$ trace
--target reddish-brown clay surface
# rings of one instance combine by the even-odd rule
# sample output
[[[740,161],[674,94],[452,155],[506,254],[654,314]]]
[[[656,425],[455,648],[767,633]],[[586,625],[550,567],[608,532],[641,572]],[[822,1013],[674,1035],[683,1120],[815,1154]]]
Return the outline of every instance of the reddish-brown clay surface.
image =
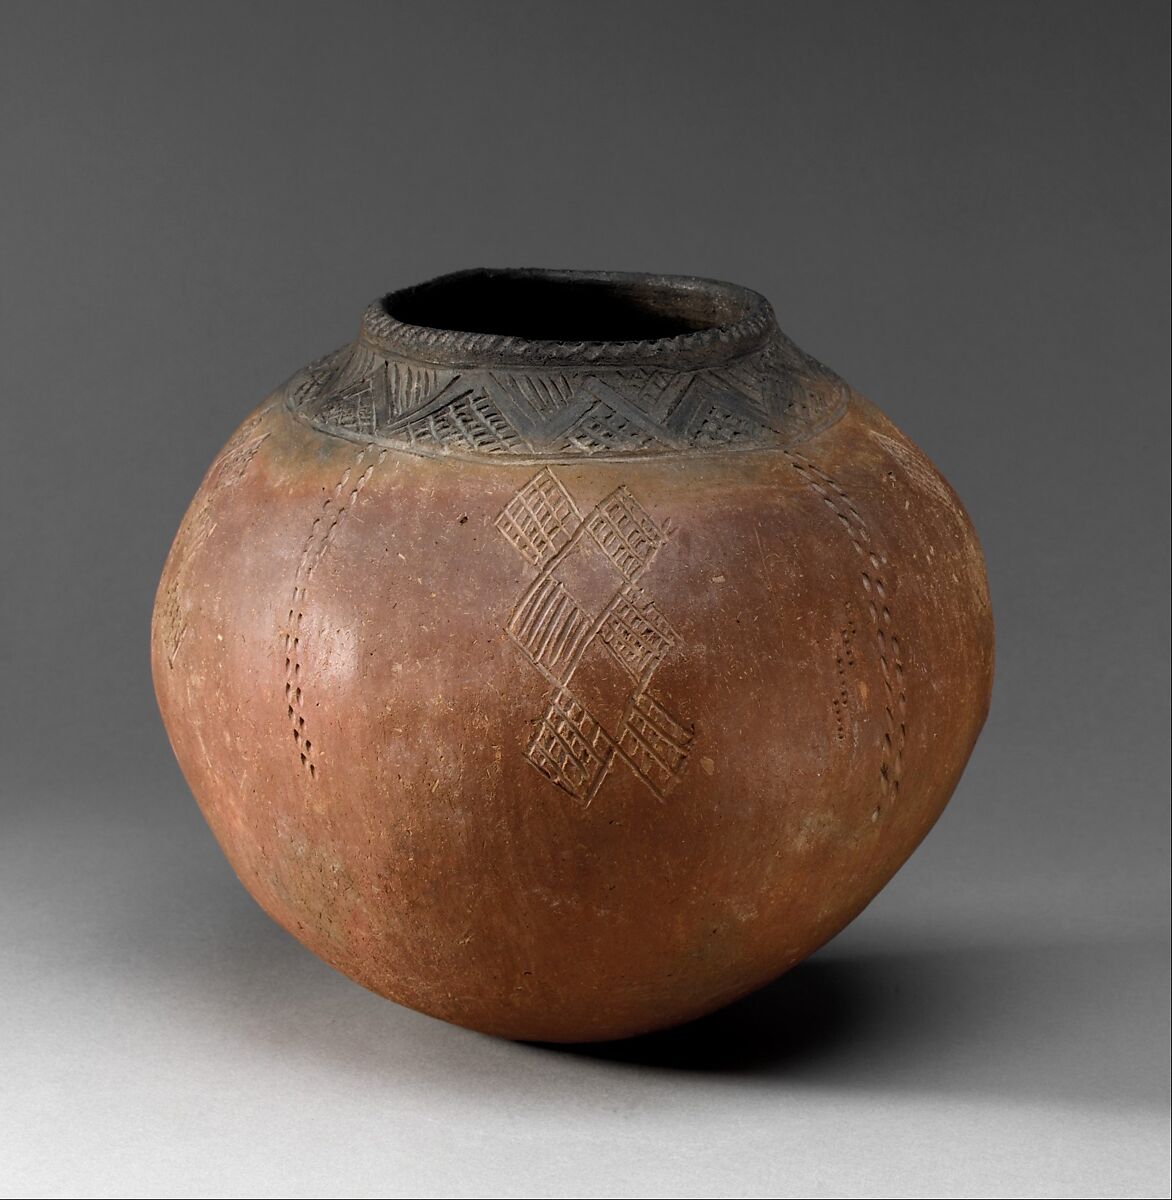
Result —
[[[592,457],[529,440],[504,452],[450,453],[451,443],[400,448],[372,416],[327,432],[297,410],[308,380],[329,396],[349,395],[333,357],[330,378],[299,375],[246,420],[211,467],[180,529],[161,580],[152,637],[156,693],[177,758],[207,820],[241,880],[267,913],[329,963],[379,994],[449,1021],[513,1038],[599,1040],[681,1023],[734,999],[797,964],[859,913],[924,837],[950,796],[985,718],[992,677],[992,627],[981,554],[960,503],[923,455],[872,406],[814,364],[804,383],[808,395],[837,394],[832,421],[801,436]],[[409,368],[373,338],[381,388],[398,388],[387,412],[420,400],[392,376]]]

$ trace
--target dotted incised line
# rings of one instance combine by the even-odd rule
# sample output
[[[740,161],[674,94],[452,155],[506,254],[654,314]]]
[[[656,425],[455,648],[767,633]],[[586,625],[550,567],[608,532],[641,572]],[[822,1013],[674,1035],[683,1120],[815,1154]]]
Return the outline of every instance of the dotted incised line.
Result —
[[[290,606],[284,631],[285,678],[284,697],[293,740],[302,765],[314,779],[317,773],[313,745],[306,723],[302,654],[304,609],[308,586],[338,526],[356,503],[378,464],[385,459],[387,451],[368,444],[360,451],[352,465],[345,470],[332,492],[325,500],[310,529],[296,573]],[[367,466],[358,477],[353,479],[365,461]]]
[[[841,645],[835,659],[838,688],[838,694],[832,702],[836,723],[836,740],[843,744],[846,740],[846,720],[850,705],[850,694],[848,684],[848,671],[856,666],[853,645],[856,632],[855,624],[850,615],[853,606],[847,601],[848,622],[840,632]]]
[[[884,573],[889,567],[886,555],[874,545],[865,522],[839,483],[802,454],[786,450],[787,457],[809,486],[823,501],[846,531],[855,550],[863,561],[861,579],[875,636],[884,687],[885,728],[879,785],[882,796],[897,800],[899,796],[907,729],[907,700],[900,640],[895,630],[888,600],[888,586]],[[871,818],[877,820],[881,810],[877,806]]]

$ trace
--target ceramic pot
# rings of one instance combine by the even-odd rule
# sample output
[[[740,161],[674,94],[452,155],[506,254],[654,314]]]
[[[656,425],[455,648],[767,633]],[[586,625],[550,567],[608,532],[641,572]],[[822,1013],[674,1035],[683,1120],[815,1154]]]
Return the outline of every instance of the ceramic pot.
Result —
[[[952,793],[988,711],[994,640],[981,552],[959,500],[922,453],[874,407],[780,333],[768,302],[744,287],[683,277],[479,269],[393,293],[367,309],[356,341],[300,370],[246,419],[211,466],[180,528],[162,575],[151,633],[159,705],[177,758],[211,828],[243,884],[274,919],[328,963],[377,993],[445,1020],[511,1038],[570,1041],[615,1038],[687,1021],[751,991],[798,963],[858,915],[922,840]]]

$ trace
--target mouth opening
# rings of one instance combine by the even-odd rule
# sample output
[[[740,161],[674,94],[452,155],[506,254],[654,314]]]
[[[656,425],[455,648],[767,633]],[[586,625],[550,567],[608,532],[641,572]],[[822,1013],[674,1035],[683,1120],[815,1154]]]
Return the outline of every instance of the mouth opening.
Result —
[[[385,297],[385,311],[400,322],[443,330],[565,342],[600,341],[628,342],[676,337],[735,323],[746,315],[749,305],[730,285],[698,286],[696,281],[659,277],[626,277],[587,273],[479,270],[447,276]]]
[[[773,317],[765,298],[748,289],[724,282],[680,276],[522,269],[477,269],[450,274],[387,295],[368,311],[364,330],[369,339],[394,351],[436,361],[467,359],[509,361],[574,358],[652,361],[662,356],[725,357],[743,353],[764,337]]]

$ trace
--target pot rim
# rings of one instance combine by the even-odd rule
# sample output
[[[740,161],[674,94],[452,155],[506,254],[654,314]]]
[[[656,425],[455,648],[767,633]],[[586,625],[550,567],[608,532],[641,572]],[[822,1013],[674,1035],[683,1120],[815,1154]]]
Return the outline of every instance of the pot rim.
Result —
[[[359,337],[385,355],[449,366],[496,364],[538,368],[556,364],[659,366],[674,370],[716,365],[759,349],[777,328],[773,310],[764,296],[748,288],[724,281],[683,275],[534,268],[474,268],[445,274],[387,294],[367,307]],[[565,321],[565,335],[536,336],[506,331],[511,321],[547,333]],[[586,333],[606,329],[608,336],[572,336],[575,320]],[[654,336],[622,336],[625,321],[632,333],[647,332]],[[488,328],[461,328],[480,323]]]

